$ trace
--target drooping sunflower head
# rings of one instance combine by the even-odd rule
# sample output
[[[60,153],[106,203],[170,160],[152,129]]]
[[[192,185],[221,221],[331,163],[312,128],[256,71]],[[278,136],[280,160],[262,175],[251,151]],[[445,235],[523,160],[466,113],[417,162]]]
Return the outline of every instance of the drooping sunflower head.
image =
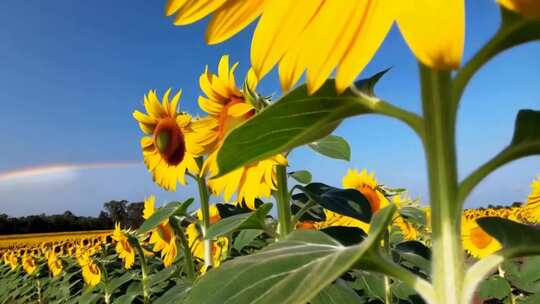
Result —
[[[193,256],[201,260],[204,260],[204,247],[202,234],[196,223],[190,223],[186,229],[186,233],[189,245],[191,249]],[[211,247],[213,267],[219,266],[221,261],[227,257],[229,242],[228,237],[219,237],[212,241],[212,249]],[[220,216],[218,210],[215,205],[210,205],[210,220],[211,224],[216,222],[220,220]],[[199,221],[202,221],[202,213],[200,209],[196,214]],[[203,272],[207,269],[202,267],[201,272]]]
[[[149,244],[153,245],[153,252],[161,252],[161,257],[164,263],[165,267],[171,266],[175,259],[177,255],[177,251],[176,236],[172,228],[168,222],[168,220],[165,220],[152,230],[150,235]],[[154,207],[155,200],[155,196],[151,196],[145,200],[143,213],[143,217],[147,219],[154,214],[155,210],[155,205]]]
[[[53,250],[52,250],[47,253],[47,263],[50,271],[54,277],[55,277],[61,274],[63,267],[62,262],[57,256],[55,251]]]
[[[18,264],[18,257],[16,253],[15,252],[11,252],[7,258],[8,265],[9,265],[12,271],[13,271],[17,268]]]
[[[540,223],[540,174],[531,184],[531,191],[527,199],[527,201],[523,207],[523,215],[525,218],[525,220],[531,223]]]
[[[101,270],[97,264],[90,258],[86,258],[81,266],[82,274],[84,282],[90,286],[94,286],[98,284],[101,280]]]
[[[360,172],[355,169],[349,169],[344,177],[343,176],[342,183],[344,188],[354,189],[362,193],[369,202],[371,207],[372,213],[376,213],[379,209],[384,207],[390,204],[382,192],[378,190],[378,184],[376,179],[374,173],[368,173],[366,169],[364,169]]]
[[[186,171],[196,174],[200,173],[195,158],[205,151],[195,138],[195,133],[192,127],[192,119],[190,115],[183,113],[177,111],[181,93],[180,91],[169,101],[169,97],[171,90],[169,89],[164,95],[161,104],[155,91],[150,91],[144,98],[144,104],[147,114],[138,111],[134,111],[133,116],[137,120],[142,131],[146,134],[141,140],[144,161],[149,171],[151,172],[156,183],[166,190],[172,191],[176,190],[177,182],[183,185],[186,183],[185,176]]]
[[[119,223],[116,223],[114,233],[113,231],[112,239],[116,241],[116,245],[115,249],[117,253],[119,258],[122,259],[125,269],[129,269],[133,266],[135,258],[135,253],[134,249],[129,242],[123,230],[122,231]]]
[[[480,227],[476,221],[477,219],[486,216],[480,212],[476,212],[473,211],[469,212],[465,212],[462,216],[462,221],[461,225],[462,229],[462,241],[464,249],[472,256],[476,258],[483,258],[497,251],[502,248],[501,244],[494,238],[487,233]]]
[[[256,108],[248,102],[243,91],[236,87],[234,72],[238,64],[236,63],[229,67],[229,57],[225,54],[220,60],[217,74],[210,73],[207,68],[200,78],[200,86],[205,95],[199,97],[199,105],[209,116],[196,122],[197,136],[199,142],[205,146],[210,154],[204,164],[203,173],[209,172],[211,176],[218,174],[217,154],[226,136],[234,129],[252,117],[256,114]],[[209,180],[208,184],[214,194],[223,194],[225,201],[229,201],[236,192],[239,203],[243,200],[250,208],[254,209],[255,198],[270,196],[272,190],[276,190],[276,178],[274,170],[275,165],[287,165],[287,160],[283,155],[279,154],[273,157],[247,165],[221,177]],[[250,69],[246,81],[251,89],[255,89],[257,81]]]
[[[415,240],[419,238],[420,233],[417,227],[412,223],[398,213],[396,213],[392,224],[398,227],[405,240]],[[396,195],[392,197],[392,201],[398,209],[406,206],[406,202],[401,195]]]
[[[25,271],[30,275],[34,273],[37,268],[37,265],[35,260],[33,256],[29,254],[24,254],[22,258],[22,266]]]

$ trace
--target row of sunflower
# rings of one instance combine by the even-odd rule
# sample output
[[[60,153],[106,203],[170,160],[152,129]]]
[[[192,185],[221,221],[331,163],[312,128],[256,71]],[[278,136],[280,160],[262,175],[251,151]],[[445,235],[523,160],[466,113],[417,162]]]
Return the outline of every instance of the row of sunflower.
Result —
[[[196,276],[202,276],[209,268],[204,262],[204,255],[202,231],[202,212],[198,210],[182,217],[179,231],[167,217],[146,233],[128,229],[122,230],[118,223],[110,233],[74,242],[67,241],[45,242],[38,245],[2,251],[4,265],[2,270],[6,275],[2,280],[10,278],[39,286],[41,295],[32,294],[32,299],[43,296],[43,288],[49,288],[50,281],[60,281],[62,277],[68,279],[62,283],[71,285],[64,294],[75,300],[93,295],[93,299],[108,302],[127,294],[145,299],[144,291],[137,278],[143,264],[148,264],[144,276],[154,277],[159,273],[167,274],[160,289],[153,285],[153,295],[148,295],[148,299],[157,300],[180,282],[190,281],[186,264],[186,252],[181,250],[184,244],[188,244]],[[402,189],[391,189],[378,183],[373,173],[367,171],[349,170],[343,178],[343,191],[353,190],[361,196],[347,197],[358,204],[367,203],[370,211],[374,213],[390,204],[395,204],[398,209],[388,230],[388,248],[398,256],[405,250],[413,249],[420,258],[429,260],[430,234],[430,209],[419,205],[417,200],[410,199]],[[494,216],[535,225],[540,219],[540,177],[532,183],[532,191],[525,204],[512,206],[466,209],[462,217],[463,245],[472,258],[481,258],[493,253],[501,248],[500,244],[477,225],[476,218]],[[347,246],[362,241],[369,229],[369,222],[313,205],[308,208],[292,208],[293,215],[298,216],[297,229],[316,229],[327,233]],[[275,241],[275,234],[270,231],[260,231],[245,238],[249,231],[240,229],[216,238],[212,244],[213,267],[218,267],[223,261],[242,255],[250,254]],[[210,207],[211,224],[215,224],[224,219],[251,213],[250,205],[244,203],[216,204]],[[363,280],[378,284],[382,279],[372,274],[353,272],[347,277],[352,288],[370,290],[358,282]],[[150,219],[166,207],[156,208],[154,195],[145,200],[143,218]],[[401,259],[402,266],[426,275],[430,275],[421,262]],[[132,281],[133,286],[116,286],[117,290],[109,290],[108,285],[120,279],[122,285]],[[293,200],[300,206],[305,202],[300,194],[293,195]],[[266,219],[270,227],[275,227],[275,221],[270,215]],[[311,190],[317,183],[310,183],[304,187]],[[367,297],[376,299],[378,295],[367,292]],[[78,277],[83,280],[86,288],[76,282]],[[260,206],[261,202],[255,199],[253,207]],[[142,255],[137,261],[138,246]],[[181,241],[185,236],[187,243]],[[177,234],[183,231],[185,235]]]

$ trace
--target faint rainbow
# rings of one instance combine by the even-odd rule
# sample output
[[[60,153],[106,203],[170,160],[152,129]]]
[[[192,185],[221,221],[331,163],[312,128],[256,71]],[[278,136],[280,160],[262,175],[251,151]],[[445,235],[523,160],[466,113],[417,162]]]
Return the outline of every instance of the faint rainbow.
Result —
[[[130,161],[132,162],[113,162],[91,163],[58,164],[30,167],[22,168],[8,171],[0,172],[0,182],[5,182],[22,178],[38,176],[50,174],[66,172],[89,169],[99,169],[118,168],[129,167],[141,164],[141,162]]]

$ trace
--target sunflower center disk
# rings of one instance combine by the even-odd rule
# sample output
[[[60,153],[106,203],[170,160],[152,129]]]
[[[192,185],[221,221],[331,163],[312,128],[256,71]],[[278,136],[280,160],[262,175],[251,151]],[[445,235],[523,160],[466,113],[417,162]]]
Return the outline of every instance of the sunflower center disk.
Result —
[[[157,148],[160,154],[167,163],[167,164],[175,166],[182,162],[185,155],[185,143],[184,136],[181,130],[178,126],[173,118],[166,118],[159,122],[154,132],[154,144]]]
[[[376,213],[380,208],[380,200],[375,190],[368,186],[362,186],[359,190],[366,198],[370,204],[372,213]]]
[[[470,230],[471,241],[477,248],[482,249],[486,248],[491,242],[492,240],[491,236],[490,236],[479,227],[476,227]]]

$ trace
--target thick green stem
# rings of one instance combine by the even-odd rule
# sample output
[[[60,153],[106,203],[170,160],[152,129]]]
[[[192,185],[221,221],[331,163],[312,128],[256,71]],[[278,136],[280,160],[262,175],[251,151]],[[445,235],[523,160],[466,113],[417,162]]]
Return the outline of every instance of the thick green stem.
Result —
[[[200,200],[200,208],[203,216],[202,227],[204,254],[204,260],[206,266],[212,266],[212,241],[206,239],[206,234],[211,224],[210,223],[209,192],[205,177],[203,176],[196,177],[199,192]],[[202,156],[196,159],[196,160],[199,167],[201,168],[203,164]]]
[[[142,285],[144,302],[145,304],[150,303],[150,286],[148,285],[149,281],[149,272],[145,256],[142,248],[137,239],[129,239],[131,245],[133,246],[137,253],[141,267],[141,283]]]
[[[390,278],[386,275],[384,275],[384,281],[385,299],[385,303],[390,304],[392,303],[392,299],[391,284]],[[384,233],[384,239],[383,246],[385,254],[389,254],[390,253],[390,249],[389,242],[390,240],[388,228]]]
[[[170,222],[176,234],[180,239],[182,246],[183,253],[184,257],[184,265],[187,276],[190,281],[194,282],[196,278],[195,272],[195,268],[193,259],[190,246],[188,241],[182,228],[179,222],[173,217],[171,217]]]
[[[280,238],[284,237],[292,231],[292,221],[290,207],[289,195],[287,181],[287,176],[286,167],[282,165],[278,165],[275,167],[277,179],[277,190],[275,194],[278,208],[278,223],[279,221],[278,233]]]
[[[453,111],[450,72],[434,71],[421,65],[422,96],[426,139],[425,146],[427,160],[432,216],[433,253],[433,260],[432,275],[438,303],[453,304],[461,304],[460,299],[464,275],[464,261],[460,235],[460,218],[461,208],[457,201],[457,193],[458,187],[456,161],[455,134],[455,111]]]

